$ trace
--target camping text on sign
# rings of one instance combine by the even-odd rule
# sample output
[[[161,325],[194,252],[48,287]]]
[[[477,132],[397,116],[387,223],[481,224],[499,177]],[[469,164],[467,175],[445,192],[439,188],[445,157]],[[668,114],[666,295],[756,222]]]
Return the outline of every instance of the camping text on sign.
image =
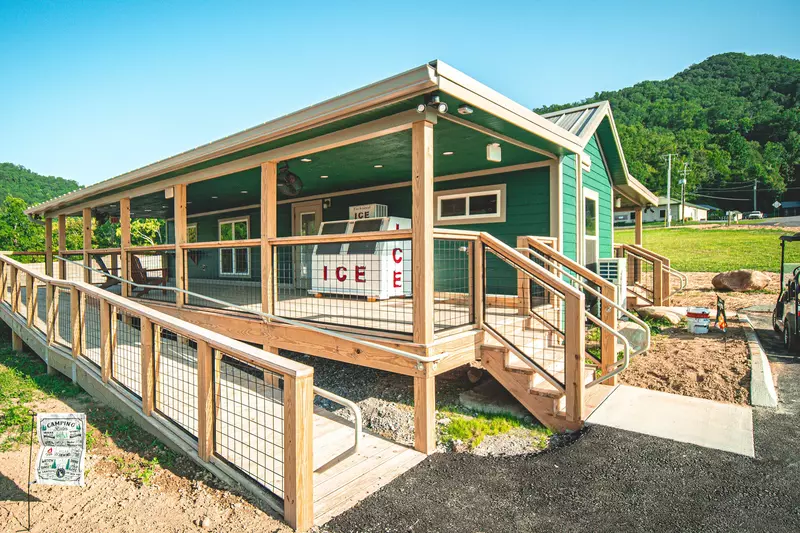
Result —
[[[41,447],[37,455],[36,464],[36,484],[83,486],[84,482],[84,468],[86,441],[86,417],[84,413],[39,413],[36,420],[38,437]]]

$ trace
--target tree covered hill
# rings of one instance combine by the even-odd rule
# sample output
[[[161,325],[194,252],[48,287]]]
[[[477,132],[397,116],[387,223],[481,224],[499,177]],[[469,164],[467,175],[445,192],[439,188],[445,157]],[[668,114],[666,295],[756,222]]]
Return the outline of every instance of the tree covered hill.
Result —
[[[748,210],[751,205],[740,201],[725,201],[718,198],[752,198],[753,179],[759,182],[759,207],[765,209],[777,197],[788,191],[787,197],[798,197],[799,183],[792,185],[800,175],[800,61],[784,57],[728,53],[713,56],[664,81],[645,81],[624,89],[599,93],[581,102],[543,107],[534,111],[544,113],[582,104],[604,100],[610,101],[631,173],[652,190],[664,194],[666,190],[666,165],[662,154],[675,153],[679,156],[673,163],[673,172],[688,163],[687,190],[698,194],[688,196],[698,202]]]
[[[9,195],[22,199],[29,205],[39,203],[72,191],[78,189],[79,185],[75,181],[53,176],[43,176],[20,165],[6,162],[0,164],[0,203]]]

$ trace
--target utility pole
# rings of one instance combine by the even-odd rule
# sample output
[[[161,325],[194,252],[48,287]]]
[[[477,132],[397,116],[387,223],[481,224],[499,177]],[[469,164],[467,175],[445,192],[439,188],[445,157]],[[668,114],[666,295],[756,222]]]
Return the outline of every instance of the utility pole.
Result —
[[[683,178],[679,182],[681,186],[681,200],[680,217],[682,225],[685,220],[685,188],[687,181],[686,177],[689,172],[688,166],[688,162],[685,162],[683,170],[681,171]]]
[[[667,198],[666,221],[666,227],[671,227],[671,165],[672,157],[678,155],[670,153],[662,156],[663,158],[667,159],[668,163],[667,180],[667,192],[666,196]]]
[[[754,179],[753,190],[753,211],[757,211],[757,202],[756,198],[757,194],[757,179]]]

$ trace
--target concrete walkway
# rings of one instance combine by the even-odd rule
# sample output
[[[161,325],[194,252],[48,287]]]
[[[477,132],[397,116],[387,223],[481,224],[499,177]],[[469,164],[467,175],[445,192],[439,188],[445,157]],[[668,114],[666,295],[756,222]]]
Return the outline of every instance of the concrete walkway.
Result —
[[[587,419],[587,424],[600,425],[720,450],[751,457],[755,456],[752,411],[750,407],[729,404],[624,385],[619,385]]]

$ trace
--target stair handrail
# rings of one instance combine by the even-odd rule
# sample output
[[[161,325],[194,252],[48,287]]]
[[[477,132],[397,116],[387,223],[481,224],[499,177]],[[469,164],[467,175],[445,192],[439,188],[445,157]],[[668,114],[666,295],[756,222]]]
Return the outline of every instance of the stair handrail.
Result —
[[[634,357],[649,350],[651,342],[651,332],[649,327],[643,320],[587,284],[571,274],[562,266],[549,260],[538,252],[529,248],[522,250],[536,256],[546,264],[558,270],[560,274],[577,283],[584,290],[588,291],[599,299],[606,302],[610,306],[641,327],[645,331],[646,342],[643,348],[635,351],[630,357]],[[576,263],[556,250],[552,249],[548,251],[571,265],[575,266],[585,271],[585,267]],[[603,282],[610,283],[606,279],[600,278]],[[535,238],[528,237],[529,241]],[[611,328],[609,328],[613,331],[618,331]],[[570,269],[575,270],[570,265]],[[590,314],[591,317],[598,318]]]
[[[254,310],[229,302],[175,287],[156,285],[140,284],[94,268],[84,264],[56,255],[56,259],[79,266],[85,269],[116,280],[134,287],[155,290],[167,290],[204,300],[237,310],[243,313],[256,316],[266,321],[274,321],[320,333],[371,348],[388,352],[417,362],[417,369],[422,370],[423,363],[436,363],[448,355],[448,351],[430,356],[422,356],[380,344],[372,342],[339,332],[313,326],[302,321],[298,321],[259,311]]]
[[[534,262],[516,249],[486,232],[480,232],[478,235],[483,245],[491,250],[500,258],[518,268],[525,274],[541,282],[554,292],[561,293],[564,297],[568,295],[583,302],[584,294],[562,280],[554,276],[544,268]],[[562,384],[537,362],[507,340],[489,324],[484,323],[484,329],[506,346],[511,346],[514,353],[530,367],[558,390],[566,393],[566,383]],[[551,325],[552,331],[559,331]]]
[[[629,246],[636,250],[657,258],[662,261],[662,269],[664,269],[672,276],[678,278],[680,284],[679,288],[671,292],[670,297],[684,290],[688,284],[688,277],[684,274],[671,266],[669,258],[655,252],[640,245],[634,244],[630,244]]]

